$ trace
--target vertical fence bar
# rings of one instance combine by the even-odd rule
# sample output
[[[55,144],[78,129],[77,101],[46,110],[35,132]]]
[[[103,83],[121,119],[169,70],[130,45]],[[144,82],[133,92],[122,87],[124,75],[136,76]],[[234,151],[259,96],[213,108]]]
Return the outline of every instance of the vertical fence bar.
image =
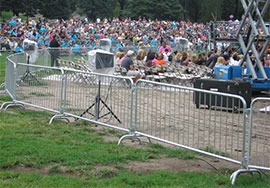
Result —
[[[250,117],[249,137],[248,148],[248,155],[247,159],[248,167],[251,168],[259,169],[264,170],[270,170],[270,98],[262,97],[258,97],[253,100],[251,104]]]

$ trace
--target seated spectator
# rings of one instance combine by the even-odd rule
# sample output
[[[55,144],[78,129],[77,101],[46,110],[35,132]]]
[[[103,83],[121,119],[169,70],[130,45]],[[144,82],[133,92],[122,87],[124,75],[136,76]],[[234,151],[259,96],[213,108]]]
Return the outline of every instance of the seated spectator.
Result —
[[[123,60],[125,55],[125,53],[123,52],[117,52],[115,58],[116,64],[120,64],[118,65],[122,64],[120,62],[120,60]]]
[[[152,61],[152,65],[156,65],[157,57],[157,53],[155,53],[154,59]]]
[[[121,67],[125,68],[127,72],[126,75],[129,76],[135,76],[134,80],[133,78],[134,83],[139,79],[143,77],[143,75],[141,75],[139,71],[135,70],[133,59],[132,59],[134,55],[134,51],[129,50],[123,60],[121,64]]]
[[[190,61],[190,60],[187,53],[185,52],[182,53],[182,59],[181,57],[180,64],[183,65],[188,66]]]
[[[76,54],[77,55],[81,53],[81,49],[82,47],[79,42],[80,41],[77,41],[72,48],[72,53]]]
[[[153,62],[152,62],[155,57],[155,52],[153,52],[149,51],[147,55],[146,61],[145,62],[145,66],[150,67],[152,67],[154,65]]]
[[[169,62],[169,58],[171,54],[171,52],[169,52],[169,51],[166,47],[164,54],[163,52],[164,60],[167,62]]]
[[[223,64],[228,65],[229,65],[230,61],[230,56],[226,54],[224,54],[223,57],[225,59],[225,63]]]
[[[141,49],[138,50],[138,54],[136,58],[136,59],[142,61],[146,61],[147,56],[147,52],[145,50]]]
[[[206,58],[204,53],[200,53],[198,56],[197,65],[206,65]]]
[[[19,42],[15,49],[15,53],[22,52],[23,50],[22,42]]]
[[[164,55],[162,53],[158,53],[157,58],[156,65],[166,65],[167,63],[164,59]]]
[[[217,59],[217,61],[215,65],[215,66],[222,65],[226,65],[226,61],[224,57],[223,56],[219,56]]]
[[[44,40],[42,36],[40,36],[37,42],[38,48],[40,49],[45,48],[45,44]]]
[[[180,51],[181,52],[177,52],[175,56],[173,58],[173,62],[176,63],[180,63],[181,61],[182,56],[182,52]]]
[[[197,55],[196,54],[192,54],[190,61],[191,63],[196,64],[197,64],[198,60]]]
[[[120,60],[119,61],[120,65],[121,65],[126,56],[126,53],[124,52],[120,52],[122,53],[121,56]]]
[[[163,42],[161,47],[159,49],[158,53],[164,53],[167,48],[168,52],[172,53],[173,51],[171,47],[170,46],[165,43],[167,42]]]
[[[1,50],[5,50],[3,51],[7,50],[11,50],[10,43],[10,41],[8,37],[6,37],[2,40],[4,41],[1,43]]]
[[[236,52],[232,53],[232,54],[229,61],[229,65],[235,66],[239,65],[239,61],[237,52]]]
[[[208,58],[206,62],[206,66],[212,69],[213,69],[217,61],[217,57],[218,57],[215,53],[214,51],[210,51],[208,54]]]
[[[270,49],[268,49],[264,57],[264,66],[266,67],[270,67]]]

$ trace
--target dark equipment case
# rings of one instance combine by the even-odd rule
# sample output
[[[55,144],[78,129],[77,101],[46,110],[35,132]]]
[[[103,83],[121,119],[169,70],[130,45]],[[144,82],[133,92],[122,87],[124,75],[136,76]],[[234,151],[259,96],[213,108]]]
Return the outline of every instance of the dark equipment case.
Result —
[[[194,82],[194,88],[219,92],[232,94],[241,96],[245,99],[248,109],[250,106],[252,94],[252,88],[250,83],[249,82],[234,80],[226,80],[206,79],[199,79]],[[199,108],[201,104],[202,105],[207,105],[209,109],[213,106],[223,107],[228,108],[235,110],[236,110],[243,107],[241,100],[234,98],[225,96],[209,94],[210,93],[196,92],[195,90],[194,95],[194,102],[197,108]]]

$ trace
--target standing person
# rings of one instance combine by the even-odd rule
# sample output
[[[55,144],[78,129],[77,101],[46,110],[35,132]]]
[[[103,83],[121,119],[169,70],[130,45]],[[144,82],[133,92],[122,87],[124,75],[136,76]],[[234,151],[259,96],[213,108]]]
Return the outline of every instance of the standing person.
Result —
[[[51,49],[50,48],[51,56],[51,66],[53,67],[55,64],[58,68],[59,64],[58,61],[59,53],[59,49],[56,49],[60,47],[60,45],[58,41],[58,37],[57,35],[53,35],[53,38],[50,43],[49,46]]]

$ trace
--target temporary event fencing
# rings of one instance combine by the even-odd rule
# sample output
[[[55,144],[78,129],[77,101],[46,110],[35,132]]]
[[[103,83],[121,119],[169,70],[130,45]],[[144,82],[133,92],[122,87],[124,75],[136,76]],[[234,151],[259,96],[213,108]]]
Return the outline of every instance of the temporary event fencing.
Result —
[[[0,108],[5,110],[14,105],[30,106],[54,113],[48,123],[53,123],[54,119],[61,118],[72,121],[84,120],[96,124],[126,132],[126,135],[120,138],[118,144],[122,143],[123,139],[136,139],[140,141],[145,136],[149,141],[153,139],[164,143],[228,161],[239,165],[239,169],[231,175],[232,185],[239,174],[254,171],[259,173],[263,170],[270,170],[270,98],[255,98],[251,103],[249,109],[243,97],[231,94],[199,89],[191,87],[141,79],[134,83],[130,77],[109,75],[94,72],[89,69],[76,69],[66,66],[50,67],[50,53],[45,49],[40,52],[35,64],[30,64],[26,53],[13,54],[7,58],[6,65],[5,91],[11,96],[12,101],[3,103]],[[207,101],[212,101],[208,105]]]

